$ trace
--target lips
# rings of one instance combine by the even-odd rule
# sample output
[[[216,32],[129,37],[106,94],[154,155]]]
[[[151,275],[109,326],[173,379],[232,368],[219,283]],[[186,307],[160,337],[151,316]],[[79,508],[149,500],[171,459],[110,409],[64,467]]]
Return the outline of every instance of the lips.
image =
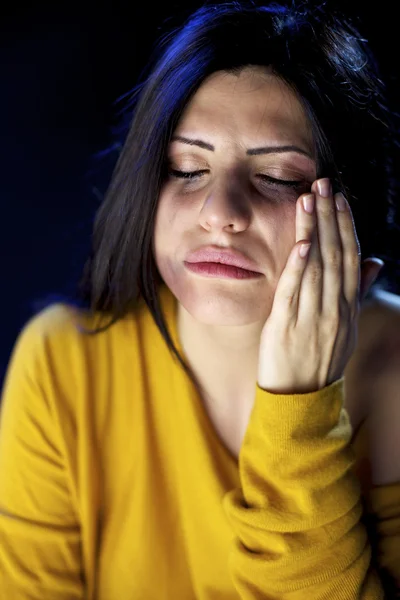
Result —
[[[239,251],[233,248],[225,248],[212,245],[207,246],[204,246],[188,254],[185,260],[190,263],[205,262],[221,263],[222,264],[228,265],[255,272],[261,272],[256,264]]]

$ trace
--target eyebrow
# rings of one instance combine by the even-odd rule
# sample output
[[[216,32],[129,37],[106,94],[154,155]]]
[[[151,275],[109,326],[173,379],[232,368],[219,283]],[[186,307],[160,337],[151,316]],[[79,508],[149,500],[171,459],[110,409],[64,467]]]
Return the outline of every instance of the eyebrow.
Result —
[[[255,155],[266,154],[275,154],[282,153],[295,152],[306,156],[312,160],[314,160],[313,156],[308,152],[301,148],[295,145],[284,145],[280,146],[267,146],[249,149],[247,150],[246,154],[251,156]],[[215,147],[213,145],[197,139],[192,139],[181,136],[176,135],[172,137],[171,141],[178,141],[190,145],[195,145],[201,148],[211,151],[215,151]]]

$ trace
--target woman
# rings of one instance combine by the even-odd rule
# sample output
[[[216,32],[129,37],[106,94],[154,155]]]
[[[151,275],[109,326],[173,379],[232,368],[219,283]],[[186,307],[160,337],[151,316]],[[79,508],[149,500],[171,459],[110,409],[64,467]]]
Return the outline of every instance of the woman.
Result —
[[[92,310],[57,303],[28,322],[16,343],[4,386],[0,442],[0,592],[14,599],[212,599],[383,598],[400,578],[400,477],[394,453],[365,455],[370,415],[394,445],[398,429],[390,388],[398,384],[398,375],[369,379],[370,389],[386,391],[377,404],[358,368],[373,344],[357,338],[360,305],[366,297],[367,326],[388,311],[368,293],[382,263],[372,255],[382,250],[388,234],[378,236],[394,206],[388,159],[386,114],[379,81],[355,30],[336,15],[235,2],[203,7],[178,31],[163,39],[162,52],[137,92],[134,118],[111,183],[94,225],[93,250],[82,280],[82,292]]]

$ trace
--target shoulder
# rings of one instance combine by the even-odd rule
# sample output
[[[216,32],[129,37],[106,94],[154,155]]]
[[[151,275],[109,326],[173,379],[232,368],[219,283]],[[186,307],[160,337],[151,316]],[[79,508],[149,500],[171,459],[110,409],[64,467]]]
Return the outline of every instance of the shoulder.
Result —
[[[369,364],[376,376],[391,371],[395,366],[400,367],[400,296],[380,289],[376,291],[371,301],[365,308],[364,313],[360,320],[360,325],[361,333],[369,347],[367,355]]]
[[[95,324],[93,317],[83,310],[73,305],[62,303],[56,303],[48,306],[29,318],[22,328],[17,337],[14,350],[20,352],[23,350],[30,352],[36,348],[37,349],[68,339],[78,338],[81,332]]]
[[[394,294],[379,290],[374,293],[362,306],[359,315],[357,346],[346,369],[347,391],[346,395],[348,409],[353,418],[353,423],[357,426],[369,413],[371,409],[379,404],[383,395],[393,397],[393,393],[387,390],[397,386],[400,390],[400,368],[399,364],[400,354],[399,348],[400,332],[400,298]]]
[[[369,304],[371,309],[375,314],[380,316],[383,321],[390,319],[394,319],[398,322],[400,322],[400,296],[382,289],[377,289],[373,295]]]
[[[68,305],[59,303],[50,305],[29,318],[18,333],[12,353],[11,362],[17,357],[30,358],[48,343],[48,341],[63,335],[63,333],[73,330],[73,316],[75,309]]]
[[[134,319],[129,315],[110,325],[111,316],[98,313],[93,313],[85,309],[67,303],[56,303],[48,306],[30,318],[21,329],[16,339],[9,362],[9,368],[20,371],[45,374],[51,371],[66,371],[72,368],[77,372],[83,364],[96,361],[100,353],[103,357],[112,344],[114,350],[128,334],[132,341],[132,328],[128,326]]]
[[[31,339],[36,339],[51,336],[71,329],[77,316],[83,314],[81,310],[73,305],[62,303],[55,303],[48,306],[29,318],[21,330],[18,338]]]
[[[400,448],[400,302],[400,296],[380,290],[374,297],[374,302],[369,308],[369,319],[366,323],[375,331],[369,350],[368,362],[365,366],[365,378],[369,391],[368,419],[371,425],[368,429],[369,433],[369,448],[372,471],[372,480],[375,485],[382,485],[392,483],[399,480]]]
[[[367,403],[367,412],[374,420],[376,430],[378,421],[382,426],[385,421],[384,429],[388,432],[390,427],[394,427],[398,436],[400,429],[400,327],[400,296],[379,289],[362,312],[360,320],[359,337],[362,347],[359,364],[358,377],[358,383],[362,388],[368,398]]]
[[[111,320],[111,316],[87,311],[70,304],[61,303],[50,305],[30,318],[22,328],[13,347],[6,371],[1,398],[14,405],[25,406],[30,411],[32,406],[37,407],[49,403],[57,413],[61,410],[72,413],[78,405],[87,402],[89,397],[98,398],[98,393],[102,387],[107,390],[107,386],[116,370],[127,361],[127,356],[137,356],[138,352],[135,338],[136,320],[132,313],[107,327]]]
[[[133,311],[125,316],[113,321],[112,314],[91,311],[73,304],[61,303],[55,303],[49,305],[30,318],[25,324],[18,335],[17,339],[32,340],[37,342],[41,340],[52,341],[59,339],[68,338],[85,339],[94,338],[101,339],[103,335],[112,332],[114,333],[124,329],[127,323],[136,321],[135,314],[140,311]]]

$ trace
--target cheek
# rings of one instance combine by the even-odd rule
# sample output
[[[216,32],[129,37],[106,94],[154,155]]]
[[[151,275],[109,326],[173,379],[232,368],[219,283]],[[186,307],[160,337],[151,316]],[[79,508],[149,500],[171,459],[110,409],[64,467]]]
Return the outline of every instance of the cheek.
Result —
[[[157,250],[168,244],[168,240],[171,236],[170,233],[174,226],[174,221],[176,221],[176,216],[177,212],[172,203],[171,200],[167,194],[160,194],[157,206],[154,225],[154,231],[155,245]]]
[[[174,258],[185,228],[185,223],[182,217],[180,209],[176,202],[171,199],[168,195],[161,195],[158,202],[154,224],[154,231],[152,243],[153,256],[161,276],[166,282],[170,282],[177,277],[174,269],[175,263]]]
[[[186,203],[176,199],[176,197],[167,190],[166,190],[160,194],[156,210],[155,229],[157,235],[166,239],[172,237],[172,231],[177,231],[182,228],[185,218],[185,209]]]
[[[264,239],[266,244],[276,256],[281,256],[286,261],[287,256],[296,241],[296,205],[291,204],[283,204],[277,207],[271,207],[270,205],[259,213],[259,219],[258,230],[264,232]]]

